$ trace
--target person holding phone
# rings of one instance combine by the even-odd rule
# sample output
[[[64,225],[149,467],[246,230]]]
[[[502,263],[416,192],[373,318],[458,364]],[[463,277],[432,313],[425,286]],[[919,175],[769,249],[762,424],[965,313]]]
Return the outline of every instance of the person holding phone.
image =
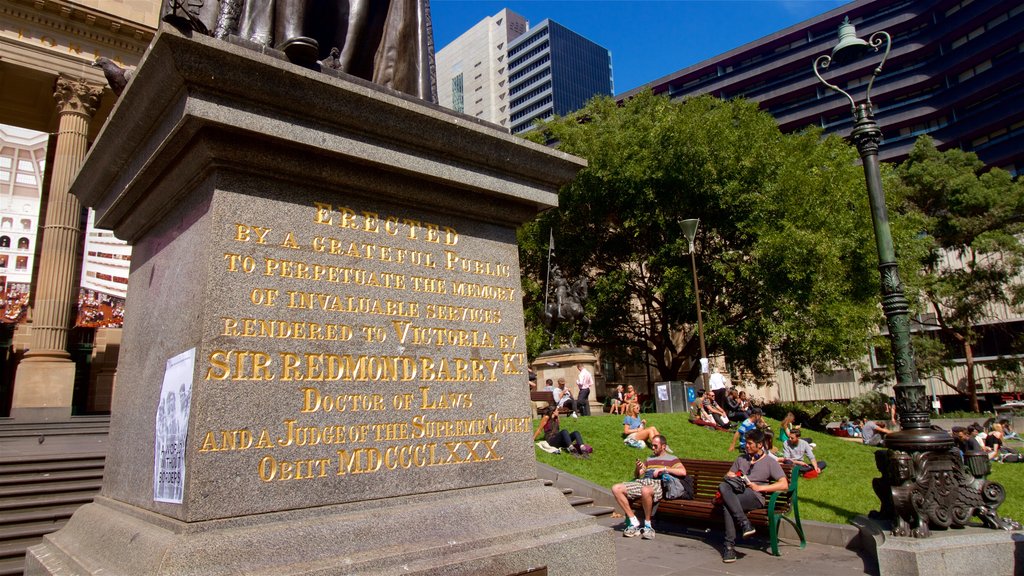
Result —
[[[682,477],[686,476],[686,470],[680,459],[666,452],[667,442],[664,436],[658,435],[651,440],[652,456],[645,460],[636,459],[634,471],[634,480],[616,484],[611,489],[619,508],[627,519],[623,537],[634,537],[639,535],[648,540],[655,538],[655,532],[650,524],[654,504],[662,499],[663,495],[661,475],[666,474]],[[640,499],[645,517],[644,523],[642,527],[631,507],[631,501]]]

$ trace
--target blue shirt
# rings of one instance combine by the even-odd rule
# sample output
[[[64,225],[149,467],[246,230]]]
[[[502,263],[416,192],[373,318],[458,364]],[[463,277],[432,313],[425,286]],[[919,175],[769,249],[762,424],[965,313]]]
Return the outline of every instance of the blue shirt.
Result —
[[[635,417],[629,416],[628,415],[624,418],[623,423],[625,425],[630,429],[636,429],[640,428],[642,424],[640,419]]]
[[[746,419],[738,426],[737,431],[740,435],[739,442],[739,448],[742,452],[745,448],[747,433],[756,428],[756,424],[750,419]]]

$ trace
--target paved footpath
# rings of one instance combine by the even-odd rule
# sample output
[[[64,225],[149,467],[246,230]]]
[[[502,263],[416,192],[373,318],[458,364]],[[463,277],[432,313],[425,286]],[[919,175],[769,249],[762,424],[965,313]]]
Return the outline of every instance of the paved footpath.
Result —
[[[654,540],[643,540],[639,537],[625,538],[621,536],[622,518],[603,517],[598,522],[615,530],[616,558],[619,576],[669,576],[720,575],[781,576],[808,575],[846,576],[876,574],[876,570],[871,560],[866,560],[856,551],[820,544],[808,543],[804,550],[800,550],[798,545],[783,541],[780,545],[781,557],[771,556],[766,539],[755,538],[737,546],[738,561],[727,565],[721,561],[722,534],[713,531],[708,535],[699,530],[659,532]]]

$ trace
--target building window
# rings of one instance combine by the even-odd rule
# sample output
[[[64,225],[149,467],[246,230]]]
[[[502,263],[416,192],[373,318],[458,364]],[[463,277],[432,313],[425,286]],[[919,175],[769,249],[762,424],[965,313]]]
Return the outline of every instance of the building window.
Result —
[[[452,109],[458,112],[464,112],[464,97],[463,74],[461,73],[452,78]]]
[[[10,238],[7,236],[0,236],[0,248],[9,248],[10,246]]]
[[[29,239],[25,237],[23,237],[19,239],[18,244],[18,249],[21,250],[25,250],[29,249]]]
[[[27,270],[27,266],[28,258],[27,256],[18,256],[16,260],[16,270]]]

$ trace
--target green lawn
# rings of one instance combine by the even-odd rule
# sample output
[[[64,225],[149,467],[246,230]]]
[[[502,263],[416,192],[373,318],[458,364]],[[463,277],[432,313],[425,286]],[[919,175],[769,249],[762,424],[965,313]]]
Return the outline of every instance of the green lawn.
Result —
[[[878,477],[872,453],[877,449],[809,430],[805,434],[817,444],[815,455],[828,463],[828,469],[815,479],[801,481],[799,488],[800,510],[803,519],[835,523],[846,523],[855,516],[879,508],[879,503],[871,487],[871,479]],[[564,430],[579,430],[585,442],[594,446],[594,455],[588,460],[575,459],[567,454],[551,455],[536,448],[537,460],[607,487],[631,477],[634,460],[651,452],[632,448],[623,445],[621,416],[596,416],[576,419],[565,417],[561,418]],[[685,414],[645,414],[648,424],[655,426],[667,437],[669,445],[678,457],[715,460],[733,460],[736,454],[727,452],[732,432],[716,432],[688,423]],[[1006,488],[1007,498],[998,511],[1000,515],[1024,522],[1024,463],[995,463],[989,479],[1000,483]],[[777,422],[772,421],[773,429],[778,430]]]

